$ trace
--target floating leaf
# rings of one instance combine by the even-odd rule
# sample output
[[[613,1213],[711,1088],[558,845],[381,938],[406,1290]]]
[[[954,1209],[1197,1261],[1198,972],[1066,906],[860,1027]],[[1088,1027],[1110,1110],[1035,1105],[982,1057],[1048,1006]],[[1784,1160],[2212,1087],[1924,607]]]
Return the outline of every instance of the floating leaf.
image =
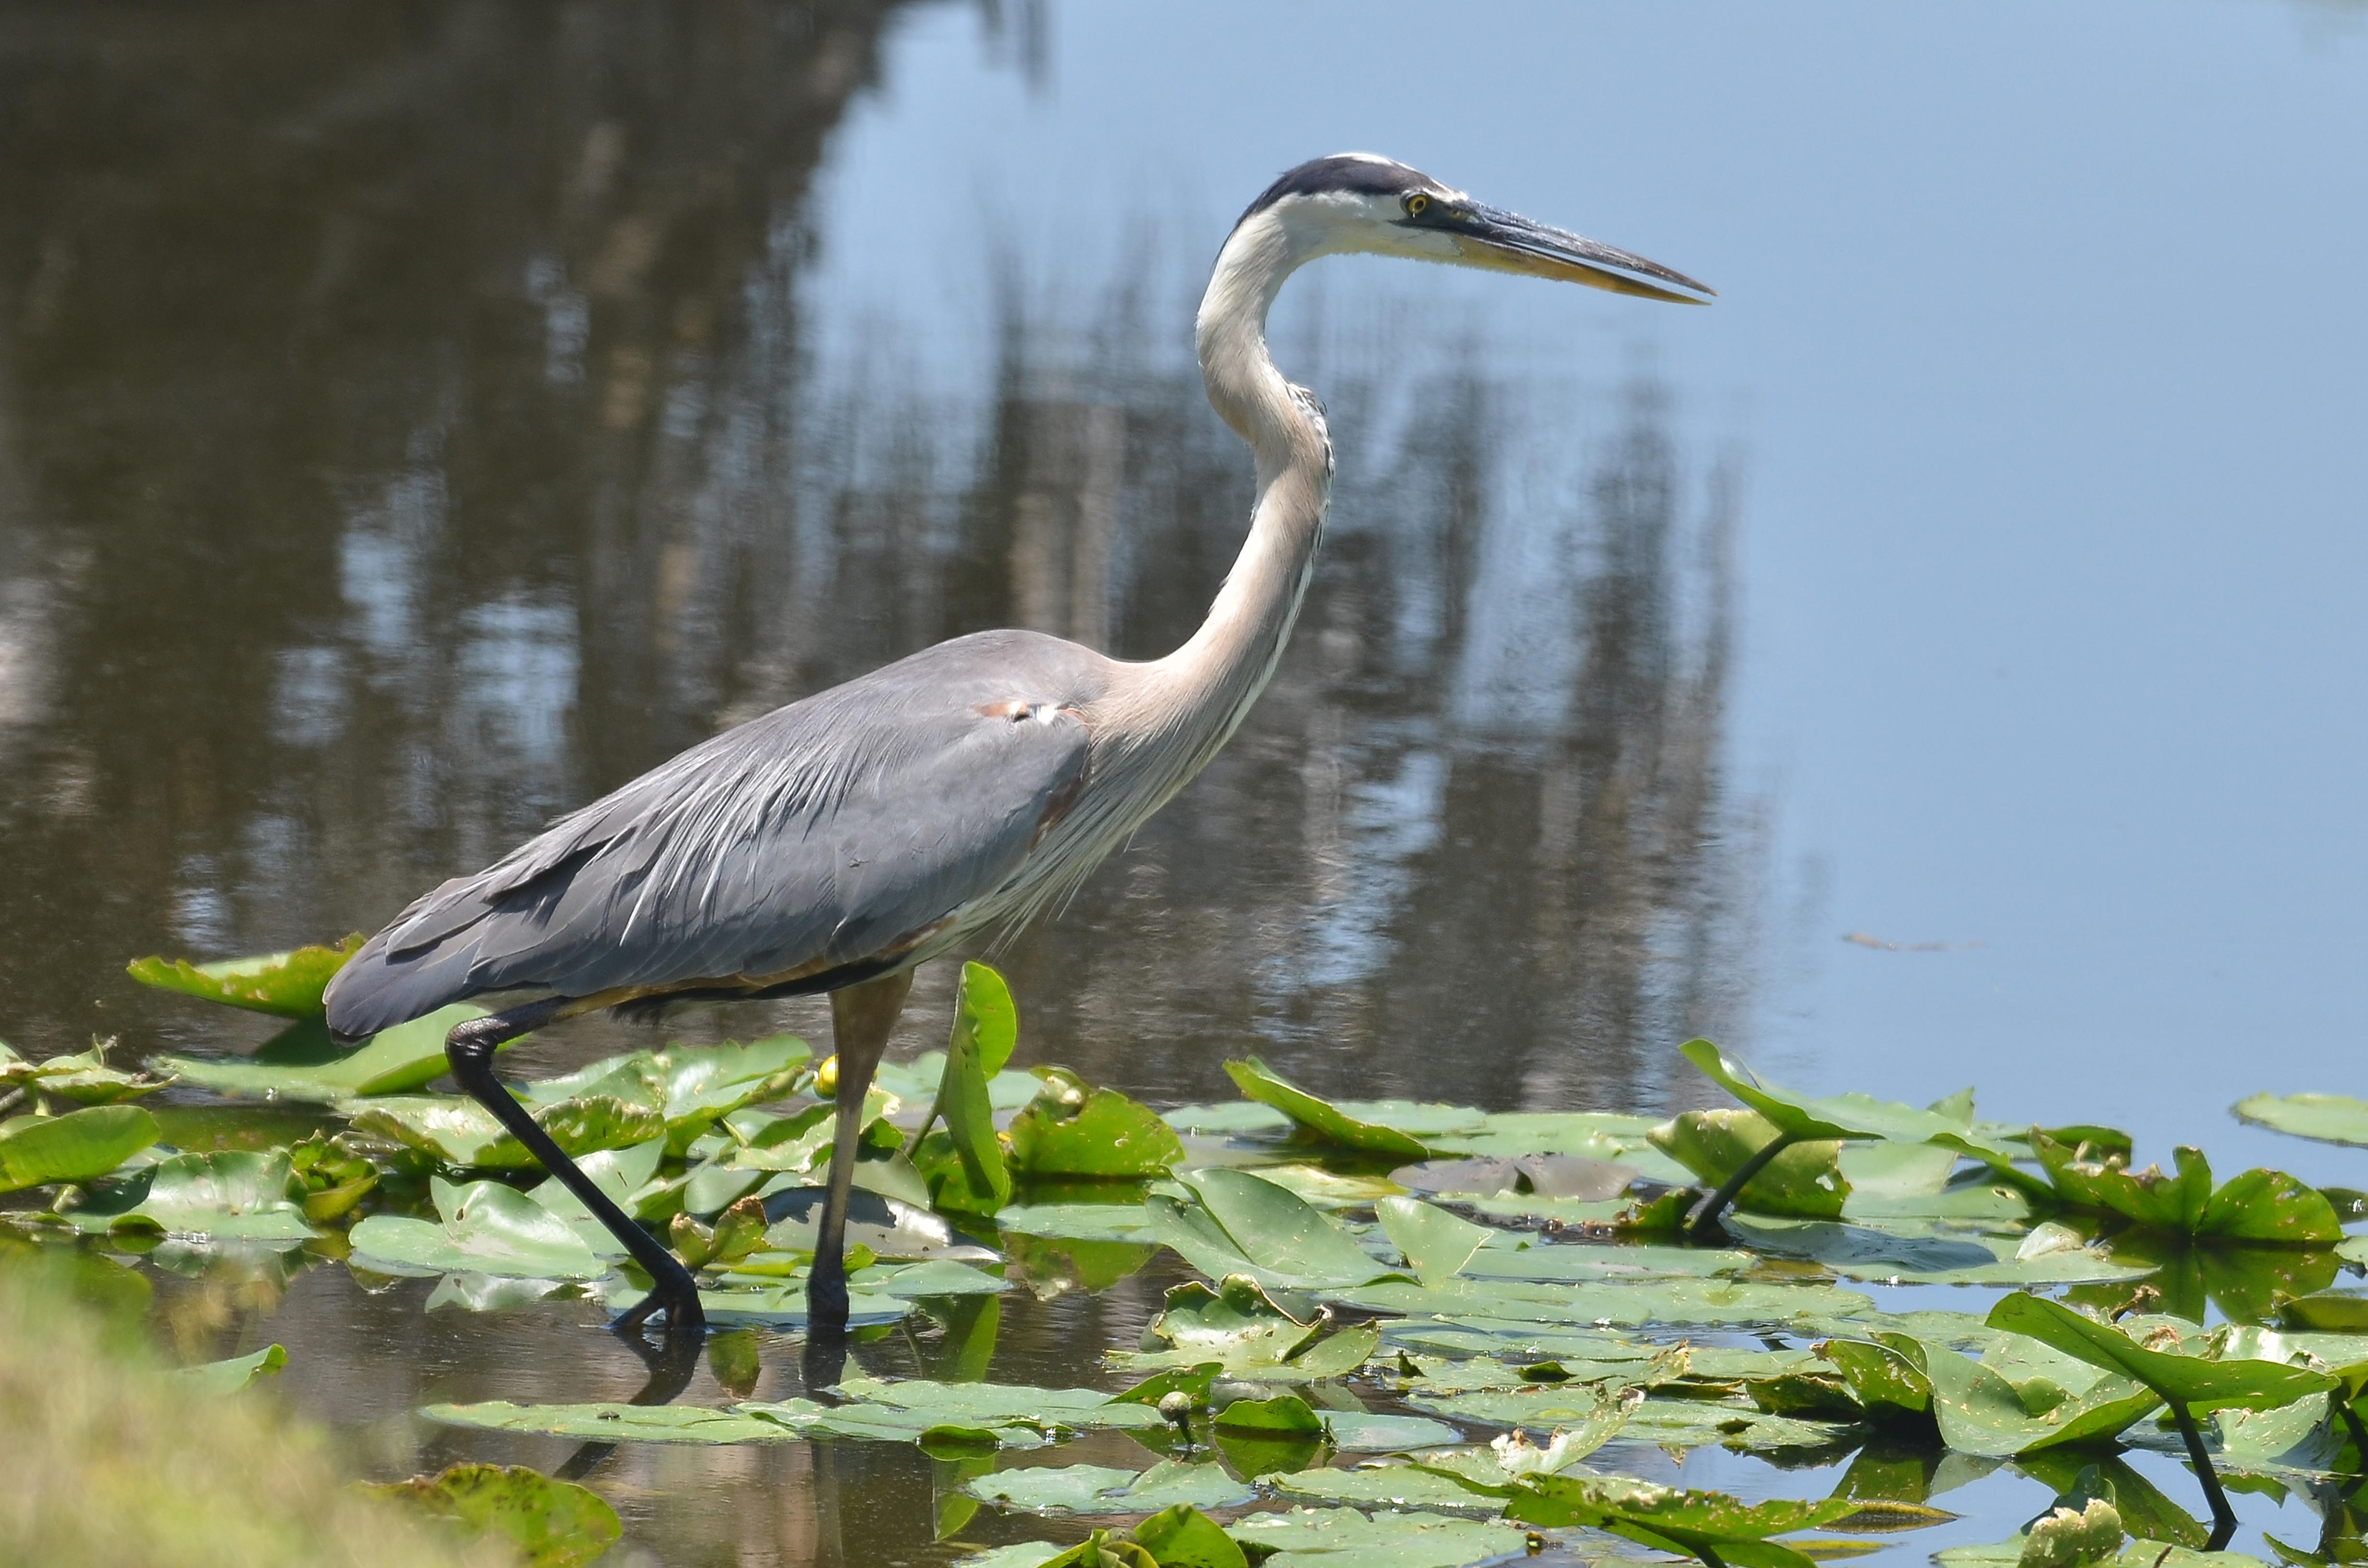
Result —
[[[130,976],[141,983],[238,1007],[293,1018],[312,1017],[324,1012],[323,994],[331,978],[364,942],[363,934],[355,932],[334,946],[309,946],[290,951],[199,964],[148,956],[126,966]]]
[[[1807,1568],[1810,1560],[1768,1539],[1827,1523],[1850,1512],[1854,1506],[1849,1499],[1830,1498],[1816,1502],[1773,1500],[1752,1505],[1721,1493],[1680,1490],[1627,1479],[1543,1476],[1526,1479],[1514,1492],[1506,1508],[1507,1517],[1548,1526],[1580,1525],[1601,1528],[1655,1549],[1724,1559],[1756,1568]]]
[[[609,1267],[571,1224],[527,1195],[489,1179],[461,1185],[436,1178],[429,1185],[439,1222],[375,1213],[357,1223],[347,1234],[357,1260],[384,1271],[468,1271],[511,1278],[582,1280],[601,1278]]]
[[[1502,1324],[1502,1332],[1521,1332],[1520,1324],[1782,1324],[1803,1318],[1846,1317],[1866,1311],[1872,1304],[1860,1293],[1818,1284],[1782,1285],[1720,1279],[1668,1279],[1623,1286],[1582,1284],[1572,1286],[1459,1278],[1437,1288],[1388,1280],[1326,1292],[1328,1299],[1372,1312]]]
[[[1267,1286],[1294,1289],[1361,1283],[1391,1273],[1322,1212],[1284,1189],[1243,1171],[1212,1167],[1184,1178],[1198,1201],[1190,1205],[1156,1195],[1145,1201],[1159,1240],[1212,1279],[1236,1273],[1249,1274]]]
[[[207,1397],[225,1395],[242,1391],[259,1378],[274,1374],[285,1367],[288,1358],[285,1348],[275,1343],[246,1356],[179,1369],[170,1375],[173,1381],[186,1390]]]
[[[996,1226],[1004,1232],[1047,1238],[1099,1242],[1156,1243],[1158,1238],[1155,1224],[1142,1201],[1122,1203],[1062,1203],[1016,1204],[1001,1210],[993,1217]]]
[[[167,1054],[152,1059],[154,1064],[176,1073],[184,1082],[224,1094],[328,1104],[354,1098],[408,1094],[426,1085],[450,1070],[444,1045],[450,1030],[462,1022],[485,1016],[484,1008],[457,1003],[376,1034],[357,1050],[337,1043],[318,1018],[302,1022],[278,1035],[247,1058],[228,1060]]]
[[[1374,1207],[1384,1232],[1425,1284],[1454,1277],[1494,1234],[1489,1228],[1466,1221],[1440,1209],[1411,1198],[1383,1198]]]
[[[2327,1197],[2284,1173],[2257,1168],[2240,1174],[2214,1190],[2194,1232],[2199,1239],[2283,1245],[2329,1244],[2344,1240],[2340,1219]]]
[[[1782,1151],[1748,1181],[1735,1201],[1737,1208],[1762,1213],[1827,1219],[1839,1217],[1851,1191],[1837,1163],[1838,1143],[1827,1141],[1795,1142]],[[1653,1131],[1652,1144],[1710,1186],[1722,1185],[1756,1154],[1782,1135],[1779,1129],[1755,1109],[1687,1111]]]
[[[2018,1292],[2000,1300],[1988,1313],[1989,1325],[2027,1335],[2080,1360],[2134,1378],[2169,1403],[2198,1412],[2220,1409],[2268,1410],[2338,1388],[2338,1381],[2327,1374],[2264,1360],[2244,1359],[2217,1360],[2180,1351],[2146,1347],[2116,1326],[2102,1324],[2053,1301]]]
[[[2161,1399],[2141,1382],[2123,1377],[2100,1378],[2077,1395],[2049,1384],[2031,1383],[2029,1392],[1996,1369],[1941,1346],[1925,1346],[1923,1362],[1932,1392],[1932,1410],[1942,1440],[1956,1452],[1999,1457],[2026,1454],[2056,1446],[2111,1438],[2157,1408]]]
[[[1335,1562],[1342,1568],[1459,1568],[1526,1553],[1525,1531],[1505,1524],[1417,1512],[1365,1512],[1345,1507],[1260,1513],[1236,1520],[1227,1531],[1238,1542],[1269,1556],[1265,1560],[1292,1568],[1312,1568]]]
[[[941,1425],[976,1425],[1019,1420],[1041,1426],[1110,1427],[1155,1430],[1166,1423],[1155,1409],[1087,1388],[1048,1389],[989,1383],[945,1383],[924,1380],[885,1381],[854,1377],[839,1384],[838,1392],[848,1400],[911,1411]]]
[[[105,1052],[117,1043],[111,1040],[96,1043],[85,1052],[51,1056],[38,1062],[27,1061],[0,1041],[0,1099],[13,1090],[24,1089],[85,1107],[120,1103],[149,1095],[171,1085],[173,1078],[123,1071],[106,1064]]]
[[[1213,1290],[1196,1282],[1172,1289],[1167,1295],[1167,1309],[1144,1330],[1144,1352],[1112,1352],[1111,1364],[1130,1369],[1196,1367],[1213,1363],[1230,1376],[1307,1376],[1292,1360],[1323,1340],[1324,1330],[1312,1312],[1296,1318],[1279,1306],[1251,1276],[1237,1274],[1225,1277]]]
[[[1130,1533],[1136,1543],[1151,1553],[1161,1568],[1249,1568],[1242,1549],[1212,1520],[1188,1503],[1168,1507],[1138,1523]]]
[[[128,1158],[156,1142],[161,1133],[154,1115],[136,1106],[103,1106],[76,1110],[53,1118],[21,1118],[0,1124],[0,1193],[40,1185],[89,1181],[119,1168]]]
[[[2157,1265],[2123,1259],[2084,1244],[2078,1234],[2059,1226],[2043,1227],[2021,1238],[1983,1236],[1930,1221],[1893,1221],[1883,1225],[1735,1215],[1724,1223],[1731,1234],[1766,1252],[1816,1260],[1848,1278],[1898,1283],[1999,1286],[2116,1281],[2141,1278],[2154,1272]]]
[[[1482,1494],[1451,1475],[1406,1462],[1391,1462],[1349,1469],[1320,1468],[1263,1476],[1262,1483],[1289,1500],[1411,1509],[1464,1509],[1493,1517],[1502,1510],[1502,1498]]]
[[[1793,1141],[1877,1139],[1920,1143],[1938,1138],[1971,1140],[1970,1122],[1934,1111],[1876,1099],[1855,1092],[1835,1096],[1809,1096],[1765,1083],[1747,1066],[1725,1054],[1711,1041],[1698,1038],[1679,1047],[1680,1055]]]
[[[408,1506],[460,1528],[467,1534],[501,1540],[515,1549],[528,1568],[575,1568],[599,1558],[621,1536],[621,1525],[614,1510],[595,1493],[571,1483],[552,1479],[528,1468],[461,1462],[434,1476],[391,1483],[358,1483],[359,1491]]]
[[[1906,1423],[1930,1415],[1933,1389],[1926,1370],[1924,1346],[1905,1335],[1880,1335],[1867,1340],[1834,1339],[1819,1345],[1817,1353],[1839,1369],[1860,1404],[1874,1419]]]
[[[1415,1137],[1395,1128],[1360,1120],[1282,1079],[1256,1057],[1225,1062],[1225,1070],[1247,1097],[1273,1107],[1290,1118],[1304,1137],[1361,1153],[1385,1155],[1400,1161],[1423,1160],[1430,1152]]]
[[[1391,1181],[1409,1190],[1457,1197],[1494,1197],[1505,1194],[1580,1201],[1603,1201],[1620,1198],[1641,1173],[1634,1165],[1577,1155],[1531,1154],[1518,1157],[1479,1156],[1423,1161],[1391,1172]]]
[[[62,1216],[78,1230],[96,1231],[145,1228],[176,1237],[199,1235],[218,1240],[304,1241],[315,1234],[305,1214],[303,1187],[292,1172],[289,1152],[282,1148],[267,1153],[238,1151],[174,1155],[82,1195],[82,1200]]]
[[[460,1096],[388,1096],[345,1105],[355,1132],[412,1148],[447,1166],[467,1169],[539,1169],[539,1164],[482,1104]],[[666,1134],[663,1112],[604,1095],[542,1105],[532,1113],[537,1123],[570,1158],[641,1143]]]
[[[1174,1131],[1151,1109],[1110,1089],[1089,1087],[1062,1068],[1038,1069],[1045,1088],[1014,1119],[1008,1131],[1011,1168],[1033,1178],[1076,1177],[1105,1179],[1158,1176],[1183,1158],[1183,1148]]]
[[[2230,1108],[2240,1120],[2298,1137],[2358,1147],[2368,1147],[2368,1101],[2340,1095],[2308,1093],[2282,1096],[2261,1094],[2248,1096]]]
[[[2071,1145],[2035,1127],[2029,1135],[2031,1145],[2062,1200],[2069,1206],[2119,1215],[2141,1227],[2178,1234],[2192,1234],[2198,1229],[2210,1199],[2212,1185],[2210,1167],[2200,1151],[2184,1145],[2174,1149],[2175,1176],[2165,1176],[2157,1165],[2139,1173],[2129,1170],[2126,1148],[2093,1148],[2086,1142]]]
[[[1077,1514],[1144,1513],[1179,1506],[1204,1507],[1230,1506],[1252,1500],[1254,1491],[1215,1464],[1164,1460],[1143,1472],[1089,1464],[1006,1470],[971,1481],[967,1489],[981,1499],[1030,1511]]]

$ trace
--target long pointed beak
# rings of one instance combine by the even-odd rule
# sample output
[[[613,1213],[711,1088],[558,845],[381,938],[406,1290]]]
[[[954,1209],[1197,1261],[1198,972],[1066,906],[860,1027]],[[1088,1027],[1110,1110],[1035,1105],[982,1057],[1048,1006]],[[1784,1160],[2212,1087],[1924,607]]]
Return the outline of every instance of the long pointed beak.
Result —
[[[1705,305],[1715,290],[1661,265],[1567,232],[1537,223],[1508,211],[1475,204],[1440,227],[1452,235],[1461,261],[1470,266],[1578,283],[1615,292],[1671,302]],[[1643,279],[1650,278],[1676,285],[1692,293],[1679,293]]]

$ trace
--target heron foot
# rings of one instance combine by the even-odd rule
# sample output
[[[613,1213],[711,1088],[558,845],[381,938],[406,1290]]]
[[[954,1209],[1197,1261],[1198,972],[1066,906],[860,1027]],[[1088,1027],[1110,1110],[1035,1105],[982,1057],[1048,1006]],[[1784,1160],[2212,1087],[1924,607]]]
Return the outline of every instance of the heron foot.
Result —
[[[611,1326],[614,1333],[630,1339],[639,1339],[647,1322],[660,1312],[666,1315],[665,1339],[670,1346],[679,1338],[688,1338],[696,1343],[707,1327],[695,1280],[688,1269],[670,1257],[671,1272],[659,1275],[641,1301],[619,1317]]]

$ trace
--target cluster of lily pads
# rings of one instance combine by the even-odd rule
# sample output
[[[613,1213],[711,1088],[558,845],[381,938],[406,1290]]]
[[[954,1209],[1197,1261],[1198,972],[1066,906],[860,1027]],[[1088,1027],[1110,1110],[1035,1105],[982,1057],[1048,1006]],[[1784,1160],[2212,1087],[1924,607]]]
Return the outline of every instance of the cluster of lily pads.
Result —
[[[1932,1497],[2005,1465],[2052,1487],[2058,1501],[2006,1543],[1941,1553],[1947,1564],[2164,1563],[2227,1544],[2230,1484],[2312,1502],[2327,1528],[2294,1562],[2361,1557],[2350,1495],[2368,1460],[2368,1297],[2338,1282],[2368,1264],[2368,1199],[2257,1169],[2218,1183],[2199,1150],[2179,1148],[2170,1172],[2132,1169],[2130,1137],[2106,1127],[2010,1127],[1978,1119],[1970,1090],[1927,1108],[1782,1090],[1700,1040],[1681,1054],[1740,1105],[1659,1119],[1614,1112],[1498,1113],[1428,1103],[1326,1101],[1252,1059],[1227,1063],[1241,1100],[1157,1111],[1054,1065],[1014,1072],[1017,1009],[994,970],[965,965],[948,1050],[882,1069],[865,1106],[849,1260],[852,1323],[874,1332],[922,1313],[955,1346],[936,1380],[854,1377],[788,1400],[756,1402],[756,1326],[797,1329],[835,1130],[834,1067],[796,1039],[633,1051],[513,1088],[556,1142],[699,1273],[725,1405],[435,1405],[432,1421],[607,1443],[910,1442],[937,1461],[940,1539],[1050,1531],[968,1557],[970,1564],[1453,1568],[1554,1547],[1603,1562],[1642,1546],[1719,1564],[1799,1568],[1865,1537],[1947,1520]],[[134,1252],[238,1244],[327,1252],[368,1278],[434,1277],[427,1307],[494,1311],[573,1290],[621,1311],[648,1286],[598,1223],[472,1100],[432,1093],[455,1007],[342,1051],[320,1022],[320,992],[352,944],[222,965],[134,964],[142,982],[292,1019],[281,1036],[243,1061],[165,1057],[126,1069],[103,1049],[34,1063],[1,1048],[0,1182],[19,1232]],[[1063,1389],[985,1382],[999,1292],[1105,1289],[1166,1256],[1176,1285],[1138,1345],[1107,1349]],[[322,1108],[318,1131],[265,1149],[173,1149],[142,1098],[170,1085]],[[1622,1457],[1718,1448],[1792,1465],[1850,1462],[1830,1497],[1753,1502],[1620,1475]],[[2283,1131],[2368,1147],[2368,1102],[2304,1095],[2246,1100],[2237,1114]],[[2185,1457],[2210,1526],[2122,1460],[2131,1448]],[[613,1515],[588,1537],[534,1547],[536,1561],[585,1561],[616,1538]],[[268,1369],[278,1347],[190,1373],[227,1391]],[[1904,1286],[1991,1287],[1987,1312],[1954,1312]],[[473,1474],[416,1483],[449,1511],[496,1481]],[[1082,1434],[1125,1464],[1060,1462]],[[597,1497],[543,1509],[598,1519]]]

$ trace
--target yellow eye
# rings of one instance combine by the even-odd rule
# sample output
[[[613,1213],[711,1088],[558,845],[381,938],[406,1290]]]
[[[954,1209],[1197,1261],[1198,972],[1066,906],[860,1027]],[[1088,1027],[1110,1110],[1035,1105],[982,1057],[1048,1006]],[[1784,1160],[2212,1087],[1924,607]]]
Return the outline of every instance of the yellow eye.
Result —
[[[1405,210],[1408,216],[1418,218],[1426,211],[1430,204],[1430,199],[1426,194],[1416,193],[1406,197],[1404,204]]]

